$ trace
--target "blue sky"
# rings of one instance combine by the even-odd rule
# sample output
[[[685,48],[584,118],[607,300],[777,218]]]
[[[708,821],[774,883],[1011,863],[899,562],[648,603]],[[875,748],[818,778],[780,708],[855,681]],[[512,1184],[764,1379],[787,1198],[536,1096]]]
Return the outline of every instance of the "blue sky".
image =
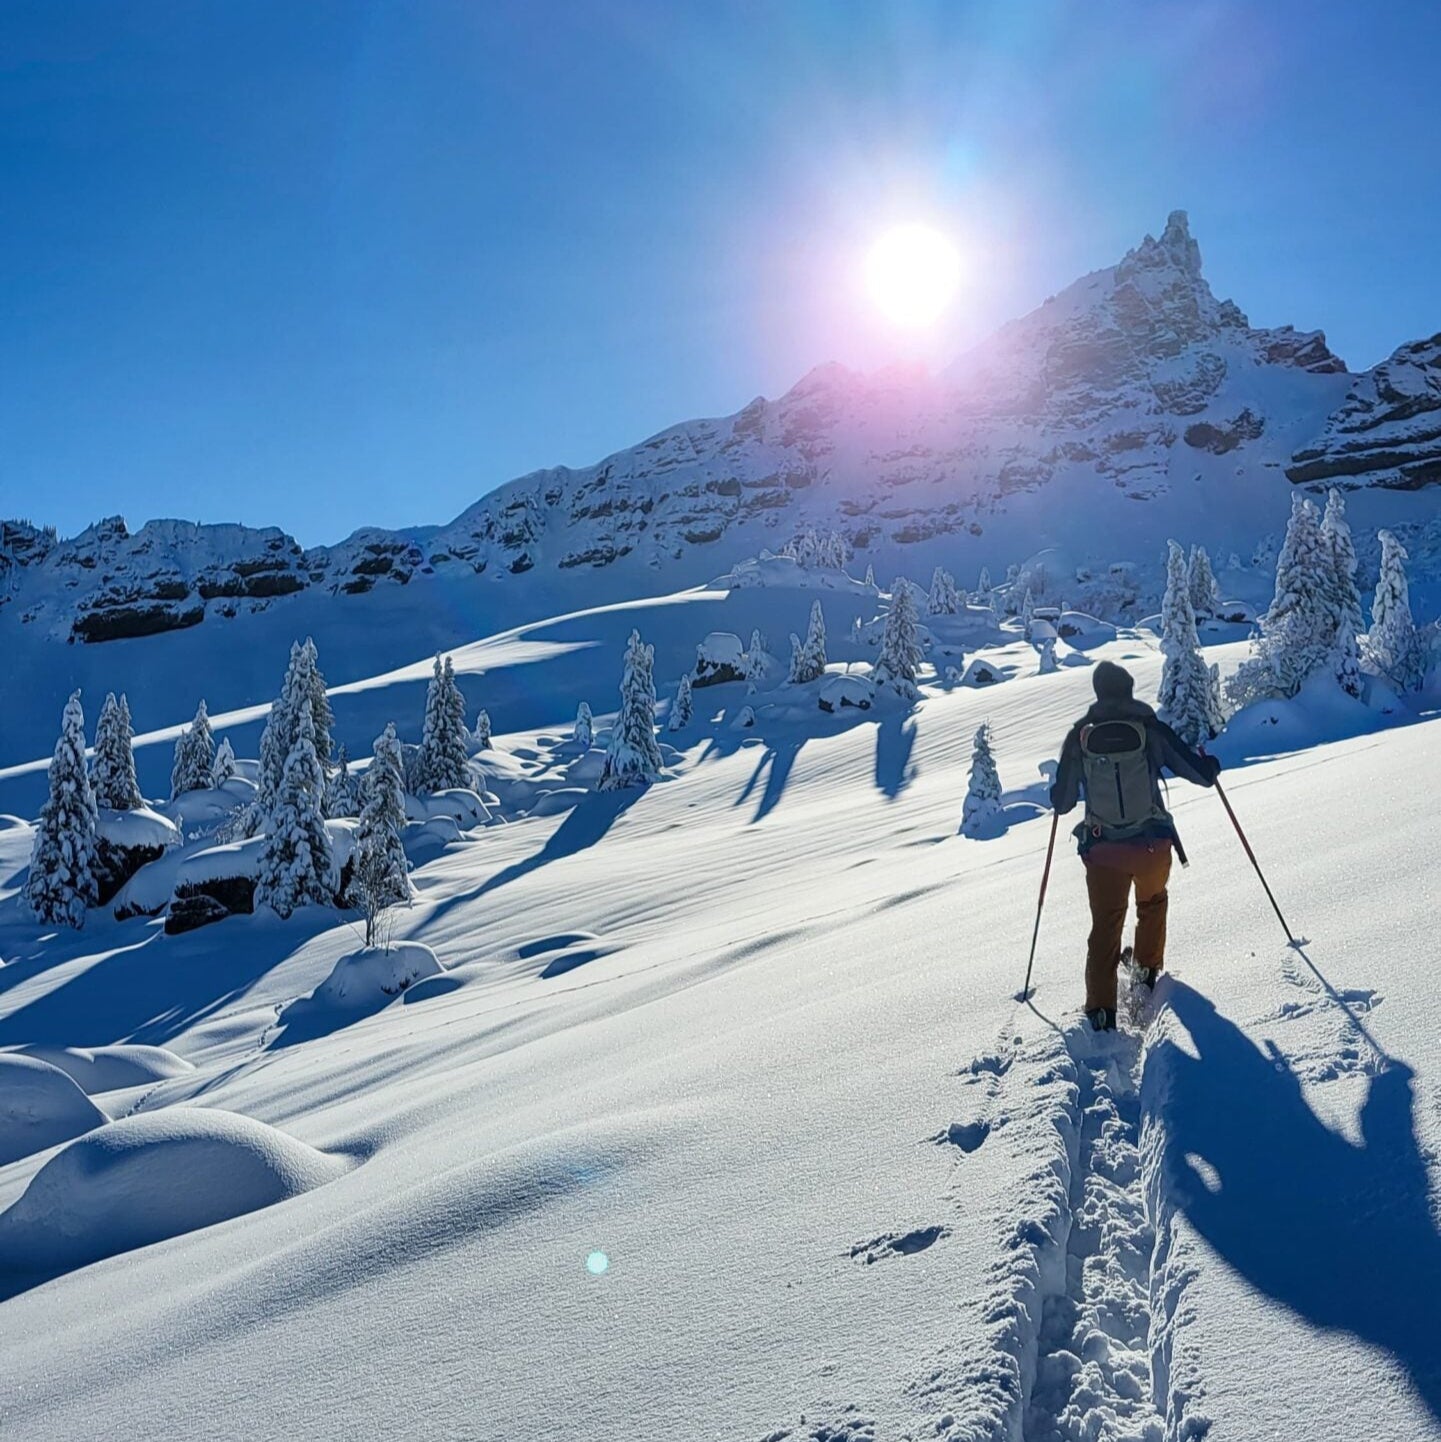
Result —
[[[307,544],[338,539],[356,526],[442,522],[500,482],[546,464],[585,464],[683,418],[729,412],[832,358],[863,367],[954,352],[1160,228],[1171,207],[1188,208],[1214,290],[1234,298],[1256,323],[1321,327],[1354,369],[1441,327],[1441,169],[1433,91],[1441,6],[1185,3],[860,4],[858,0],[667,3],[472,0],[0,3],[0,511],[75,530],[104,513],[282,525]],[[923,339],[890,330],[855,283],[867,244],[889,224],[916,220],[943,227],[963,250],[969,277],[942,331]]]

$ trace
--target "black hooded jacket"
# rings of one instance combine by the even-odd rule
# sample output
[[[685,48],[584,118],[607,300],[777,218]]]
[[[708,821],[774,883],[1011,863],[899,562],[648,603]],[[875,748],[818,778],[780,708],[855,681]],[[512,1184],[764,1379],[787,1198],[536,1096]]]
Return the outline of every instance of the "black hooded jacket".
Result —
[[[1161,796],[1161,769],[1203,787],[1212,787],[1221,768],[1218,759],[1190,748],[1172,728],[1158,719],[1152,707],[1130,695],[1131,678],[1122,668],[1103,662],[1095,677],[1098,699],[1070,729],[1063,744],[1056,779],[1050,794],[1051,806],[1061,816],[1071,811],[1080,801],[1084,769],[1080,738],[1083,727],[1111,720],[1130,720],[1142,723],[1145,728],[1153,801],[1161,816],[1144,835],[1180,843]],[[1084,853],[1090,839],[1083,826],[1076,830]]]

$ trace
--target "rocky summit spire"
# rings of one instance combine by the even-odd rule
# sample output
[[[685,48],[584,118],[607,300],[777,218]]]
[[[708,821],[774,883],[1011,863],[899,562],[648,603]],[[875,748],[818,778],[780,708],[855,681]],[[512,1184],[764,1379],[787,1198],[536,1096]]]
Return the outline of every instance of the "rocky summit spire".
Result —
[[[1177,209],[1170,212],[1160,241],[1148,233],[1139,246],[1127,253],[1117,269],[1118,278],[1124,279],[1139,272],[1165,269],[1179,271],[1193,280],[1200,281],[1202,272],[1202,261],[1199,245],[1190,233],[1187,211]]]

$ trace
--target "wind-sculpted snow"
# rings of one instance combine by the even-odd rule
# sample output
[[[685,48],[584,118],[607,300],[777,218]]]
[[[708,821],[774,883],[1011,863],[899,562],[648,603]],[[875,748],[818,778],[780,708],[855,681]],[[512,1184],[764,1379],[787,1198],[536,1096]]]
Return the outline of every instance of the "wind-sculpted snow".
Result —
[[[93,910],[82,933],[38,927],[18,906],[31,828],[0,827],[0,1047],[158,1047],[191,1063],[100,1099],[150,1127],[190,1113],[228,1114],[321,1158],[334,1179],[214,1224],[179,1207],[231,1184],[234,1149],[185,1154],[155,1208],[173,1234],[109,1257],[77,1252],[0,1304],[6,1358],[0,1432],[21,1442],[92,1436],[582,1436],[601,1442],[680,1438],[977,1442],[1334,1438],[1405,1442],[1441,1437],[1435,1388],[1435,1085],[1441,1054],[1424,861],[1434,848],[1433,721],[1381,716],[1349,698],[1333,717],[1288,702],[1220,739],[1229,796],[1305,949],[1290,949],[1214,796],[1174,781],[1169,797],[1192,862],[1173,876],[1169,964],[1145,1041],[1078,1032],[1087,908],[1081,866],[1058,846],[1036,953],[1034,1009],[1017,1003],[1046,848],[1045,770],[1091,693],[1087,661],[1121,661],[1150,698],[1162,669],[1152,631],[1081,627],[1049,675],[1013,627],[963,638],[938,621],[915,706],[883,687],[870,710],[818,708],[823,681],[739,680],[697,689],[690,723],[663,736],[662,783],[597,792],[629,631],[659,642],[660,720],[704,634],[801,630],[814,599],[827,609],[827,666],[865,676],[875,648],[851,639],[846,593],[760,587],[582,612],[456,651],[457,675],[482,685],[498,729],[478,761],[491,824],[463,830],[449,814],[406,828],[415,899],[391,913],[392,943],[429,947],[445,972],[321,1006],[314,995],[361,943],[352,915],[319,905],[166,935],[160,920]],[[62,1152],[34,1152],[0,1168],[0,1216],[9,1217],[60,1158],[78,1159],[26,1225],[26,1255],[56,1241],[29,1229],[70,1207],[91,1209],[77,1236],[113,1238],[123,1193],[157,1198],[149,1146],[136,1188],[86,1183],[97,1129]],[[989,723],[1005,824],[977,839],[957,834],[976,729]],[[416,715],[429,666],[363,679],[339,703]],[[950,644],[995,668],[986,686],[944,680]],[[573,739],[578,700],[593,702],[593,734]],[[1245,647],[1206,648],[1228,670]]]

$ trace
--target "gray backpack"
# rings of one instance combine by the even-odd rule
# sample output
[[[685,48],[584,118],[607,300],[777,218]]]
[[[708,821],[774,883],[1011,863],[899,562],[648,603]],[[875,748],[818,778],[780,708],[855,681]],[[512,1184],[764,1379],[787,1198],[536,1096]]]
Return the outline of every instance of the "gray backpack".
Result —
[[[1156,802],[1144,724],[1136,720],[1114,719],[1083,727],[1080,734],[1085,796],[1085,827],[1095,837],[1112,840],[1130,839],[1142,833],[1154,820],[1169,819],[1169,814]]]

